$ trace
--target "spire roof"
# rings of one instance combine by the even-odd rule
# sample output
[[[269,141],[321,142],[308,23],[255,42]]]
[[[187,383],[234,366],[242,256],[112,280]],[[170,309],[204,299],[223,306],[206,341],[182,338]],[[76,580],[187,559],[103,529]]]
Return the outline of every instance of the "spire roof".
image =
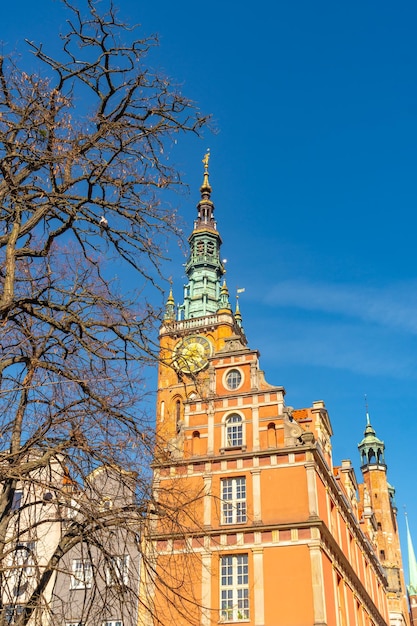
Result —
[[[239,298],[240,297],[236,296],[236,300],[235,317],[236,321],[240,327],[242,324],[242,316],[240,311],[239,302]]]
[[[364,432],[364,438],[359,445],[365,444],[366,445],[370,445],[374,443],[384,446],[384,442],[376,436],[376,432],[372,425],[371,426],[369,414],[367,411],[366,416],[367,423]]]
[[[185,268],[188,282],[184,287],[184,302],[179,308],[179,319],[187,319],[214,314],[220,309],[231,309],[228,299],[227,287],[222,289],[221,283],[225,270],[220,255],[220,250],[222,242],[214,217],[214,205],[211,199],[211,187],[209,181],[209,162],[210,154],[208,150],[202,161],[204,166],[203,181],[200,188],[201,198],[197,205],[197,218],[194,223],[194,228],[189,238],[190,252]]]
[[[210,152],[208,149],[202,161],[204,165],[203,181],[200,188],[201,198],[197,206],[198,216],[197,214],[197,219],[194,224],[194,231],[203,229],[217,232],[217,225],[214,218],[214,205],[211,199],[211,195],[212,189],[209,182],[209,166]]]
[[[173,295],[172,289],[172,285],[171,285],[169,294],[166,302],[165,307],[164,319],[167,320],[174,320],[175,318],[175,301]]]
[[[207,193],[210,198],[211,191],[212,191],[211,187],[209,183],[209,173],[208,169],[210,156],[210,150],[208,149],[202,161],[204,165],[204,169],[203,182],[201,187],[199,188],[202,195]]]
[[[189,254],[185,267],[185,271],[188,281],[184,286],[184,298],[182,303],[176,307],[177,320],[179,321],[219,314],[229,315],[236,324],[236,331],[243,335],[242,320],[238,306],[235,316],[233,313],[228,289],[225,278],[225,262],[222,258],[220,253],[222,241],[214,216],[214,204],[211,199],[212,189],[209,180],[210,151],[208,149],[202,161],[204,167],[202,184],[200,188],[201,197],[197,205],[197,218],[194,222],[194,227],[188,239],[189,245]],[[175,312],[174,302],[170,295],[166,304],[165,319],[170,320]]]
[[[226,279],[224,279],[221,287],[220,294],[219,306],[219,310],[226,310],[231,311],[231,306],[229,300],[229,291],[226,283]]]
[[[409,578],[408,591],[410,596],[417,596],[417,562],[414,550],[410,532],[408,522],[408,517],[406,512],[405,514],[407,537],[408,564],[409,566]]]

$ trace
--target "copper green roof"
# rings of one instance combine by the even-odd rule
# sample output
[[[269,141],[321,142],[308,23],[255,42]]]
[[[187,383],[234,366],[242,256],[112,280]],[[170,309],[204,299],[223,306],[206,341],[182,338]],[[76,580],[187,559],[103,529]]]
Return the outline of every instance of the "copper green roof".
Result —
[[[378,438],[375,431],[370,422],[369,414],[367,411],[366,416],[367,422],[364,433],[364,437],[358,445],[358,447],[361,457],[361,468],[363,469],[369,466],[373,466],[386,467],[384,453],[385,446],[383,441]]]

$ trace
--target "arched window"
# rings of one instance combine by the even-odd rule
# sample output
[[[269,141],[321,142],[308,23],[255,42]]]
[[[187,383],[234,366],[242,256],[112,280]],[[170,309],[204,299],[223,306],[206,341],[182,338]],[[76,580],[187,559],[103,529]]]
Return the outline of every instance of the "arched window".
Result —
[[[226,429],[225,434],[225,443],[226,447],[242,447],[243,443],[243,428],[242,417],[237,414],[232,414],[226,418],[225,425]]]
[[[275,425],[274,423],[270,423],[268,424],[267,433],[268,447],[273,448],[277,447],[276,434],[276,430]]]
[[[374,464],[376,463],[376,459],[375,452],[371,447],[368,452],[368,463],[370,464]]]
[[[192,437],[192,454],[198,457],[201,453],[201,445],[200,432],[198,431],[194,431]]]

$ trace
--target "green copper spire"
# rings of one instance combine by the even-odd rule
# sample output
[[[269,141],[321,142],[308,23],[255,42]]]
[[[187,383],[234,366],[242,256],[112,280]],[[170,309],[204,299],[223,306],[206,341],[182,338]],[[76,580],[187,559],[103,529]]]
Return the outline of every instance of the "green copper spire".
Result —
[[[170,320],[173,321],[175,320],[175,303],[172,291],[172,285],[170,289],[169,295],[166,302],[164,315],[164,319],[168,321]]]
[[[221,289],[220,293],[219,310],[227,310],[231,311],[231,306],[229,300],[229,291],[226,284],[226,280],[224,279]]]
[[[368,467],[376,466],[380,469],[386,469],[384,454],[385,447],[383,442],[376,436],[376,432],[370,422],[369,414],[367,410],[366,415],[367,424],[364,433],[364,437],[358,445],[358,447],[361,457],[361,469]]]
[[[408,592],[410,596],[417,596],[417,562],[414,550],[408,523],[408,517],[406,513],[405,515],[406,520],[407,540],[408,561],[409,567],[409,577]]]
[[[242,316],[240,311],[239,302],[239,296],[236,296],[236,307],[234,316],[237,323],[241,328],[242,325]]]
[[[225,295],[221,293],[221,279],[225,271],[220,256],[220,249],[222,242],[214,216],[214,205],[211,199],[211,187],[209,183],[209,160],[210,154],[208,151],[203,160],[204,167],[203,182],[200,188],[201,198],[197,206],[197,218],[194,224],[194,228],[189,238],[190,250],[190,255],[186,264],[185,269],[189,282],[184,286],[184,302],[179,308],[179,319],[187,319],[214,314],[224,306]]]

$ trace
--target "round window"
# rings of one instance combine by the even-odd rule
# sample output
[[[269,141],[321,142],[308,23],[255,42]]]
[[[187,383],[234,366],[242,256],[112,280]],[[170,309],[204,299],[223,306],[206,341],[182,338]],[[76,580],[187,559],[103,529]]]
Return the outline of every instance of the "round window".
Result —
[[[240,385],[242,380],[242,376],[240,371],[236,369],[233,369],[228,372],[226,376],[226,384],[229,389],[233,390],[237,389]]]

